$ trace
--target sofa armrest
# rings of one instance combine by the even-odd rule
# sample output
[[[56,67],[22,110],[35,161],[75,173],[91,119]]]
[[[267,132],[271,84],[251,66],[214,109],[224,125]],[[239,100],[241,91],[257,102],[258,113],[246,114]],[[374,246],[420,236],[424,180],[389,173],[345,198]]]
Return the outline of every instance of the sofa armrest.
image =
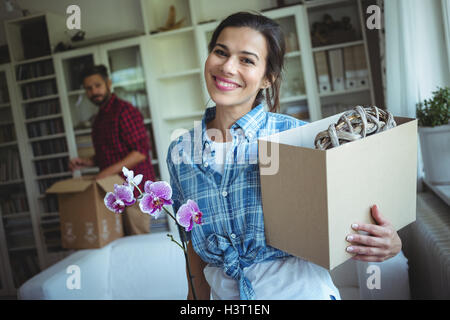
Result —
[[[182,250],[166,236],[166,233],[155,233],[151,234],[130,236],[121,239],[112,243],[112,248],[109,268],[112,299],[155,300],[161,300],[165,299],[176,300],[185,300],[188,293],[185,258]],[[173,237],[179,241],[179,237],[175,235]]]
[[[80,299],[109,299],[111,295],[108,280],[109,264],[111,247],[109,245],[99,249],[91,249],[78,251],[46,269],[24,283],[18,290],[18,299],[59,299],[63,300]],[[76,282],[70,282],[79,276],[80,284],[79,288],[71,284],[76,284]],[[73,265],[79,267],[79,269],[72,271],[68,268]]]

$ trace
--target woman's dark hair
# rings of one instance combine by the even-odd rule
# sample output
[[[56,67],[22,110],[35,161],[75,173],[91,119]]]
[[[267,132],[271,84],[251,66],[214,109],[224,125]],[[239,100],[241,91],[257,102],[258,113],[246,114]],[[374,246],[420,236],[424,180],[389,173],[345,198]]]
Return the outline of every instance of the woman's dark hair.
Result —
[[[266,66],[265,75],[272,86],[265,89],[261,89],[258,93],[252,108],[260,104],[264,100],[264,95],[270,112],[275,112],[279,109],[280,103],[280,88],[282,77],[282,72],[284,63],[285,45],[284,35],[279,24],[269,18],[258,13],[239,12],[229,16],[221,22],[214,32],[208,47],[210,54],[215,46],[218,38],[223,29],[227,27],[248,27],[260,32],[266,39],[268,52],[266,62]]]
[[[97,74],[101,76],[106,83],[108,80],[108,74],[107,67],[104,65],[92,65],[94,66],[89,66],[84,69],[81,74],[81,79],[83,82],[85,78]]]

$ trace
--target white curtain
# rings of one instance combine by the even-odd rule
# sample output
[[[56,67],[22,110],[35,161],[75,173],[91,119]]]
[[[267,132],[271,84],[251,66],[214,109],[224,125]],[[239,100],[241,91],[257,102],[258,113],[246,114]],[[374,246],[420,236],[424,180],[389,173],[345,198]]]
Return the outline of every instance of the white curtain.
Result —
[[[387,109],[395,115],[415,118],[415,111],[417,103],[431,97],[432,93],[439,86],[450,86],[450,49],[449,34],[450,0],[385,0],[386,60],[386,99]],[[418,183],[423,176],[421,156],[419,148],[418,161]]]
[[[450,0],[442,0],[443,21],[444,21],[445,40],[447,51],[448,64],[450,65]]]

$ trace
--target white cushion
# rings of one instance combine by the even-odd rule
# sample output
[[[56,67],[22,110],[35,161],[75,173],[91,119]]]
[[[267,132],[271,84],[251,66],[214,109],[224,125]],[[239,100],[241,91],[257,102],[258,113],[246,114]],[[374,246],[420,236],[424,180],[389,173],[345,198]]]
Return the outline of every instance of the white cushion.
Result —
[[[109,272],[111,292],[111,299],[186,299],[188,291],[184,255],[182,249],[170,240],[165,233],[143,235],[129,236],[113,243],[111,250],[111,257],[109,265]]]

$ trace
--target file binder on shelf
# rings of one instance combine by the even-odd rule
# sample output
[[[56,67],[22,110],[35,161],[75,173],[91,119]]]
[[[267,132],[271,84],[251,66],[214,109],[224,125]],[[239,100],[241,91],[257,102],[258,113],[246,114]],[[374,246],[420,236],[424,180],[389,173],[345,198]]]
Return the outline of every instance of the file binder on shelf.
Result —
[[[328,53],[330,65],[331,77],[332,81],[333,91],[344,91],[345,89],[344,78],[344,67],[342,54],[342,50],[340,49],[336,49],[334,50],[330,50]]]
[[[363,45],[360,45],[353,47],[353,52],[355,64],[356,87],[358,88],[367,87],[369,86],[369,74],[367,66],[365,53]]]
[[[326,93],[331,91],[331,84],[330,80],[328,64],[327,60],[327,56],[325,51],[322,51],[314,53],[314,57],[318,79],[319,92],[322,93]]]
[[[345,89],[348,89],[347,90],[356,88],[356,76],[354,56],[353,47],[346,47],[343,49],[344,57],[345,79]]]

